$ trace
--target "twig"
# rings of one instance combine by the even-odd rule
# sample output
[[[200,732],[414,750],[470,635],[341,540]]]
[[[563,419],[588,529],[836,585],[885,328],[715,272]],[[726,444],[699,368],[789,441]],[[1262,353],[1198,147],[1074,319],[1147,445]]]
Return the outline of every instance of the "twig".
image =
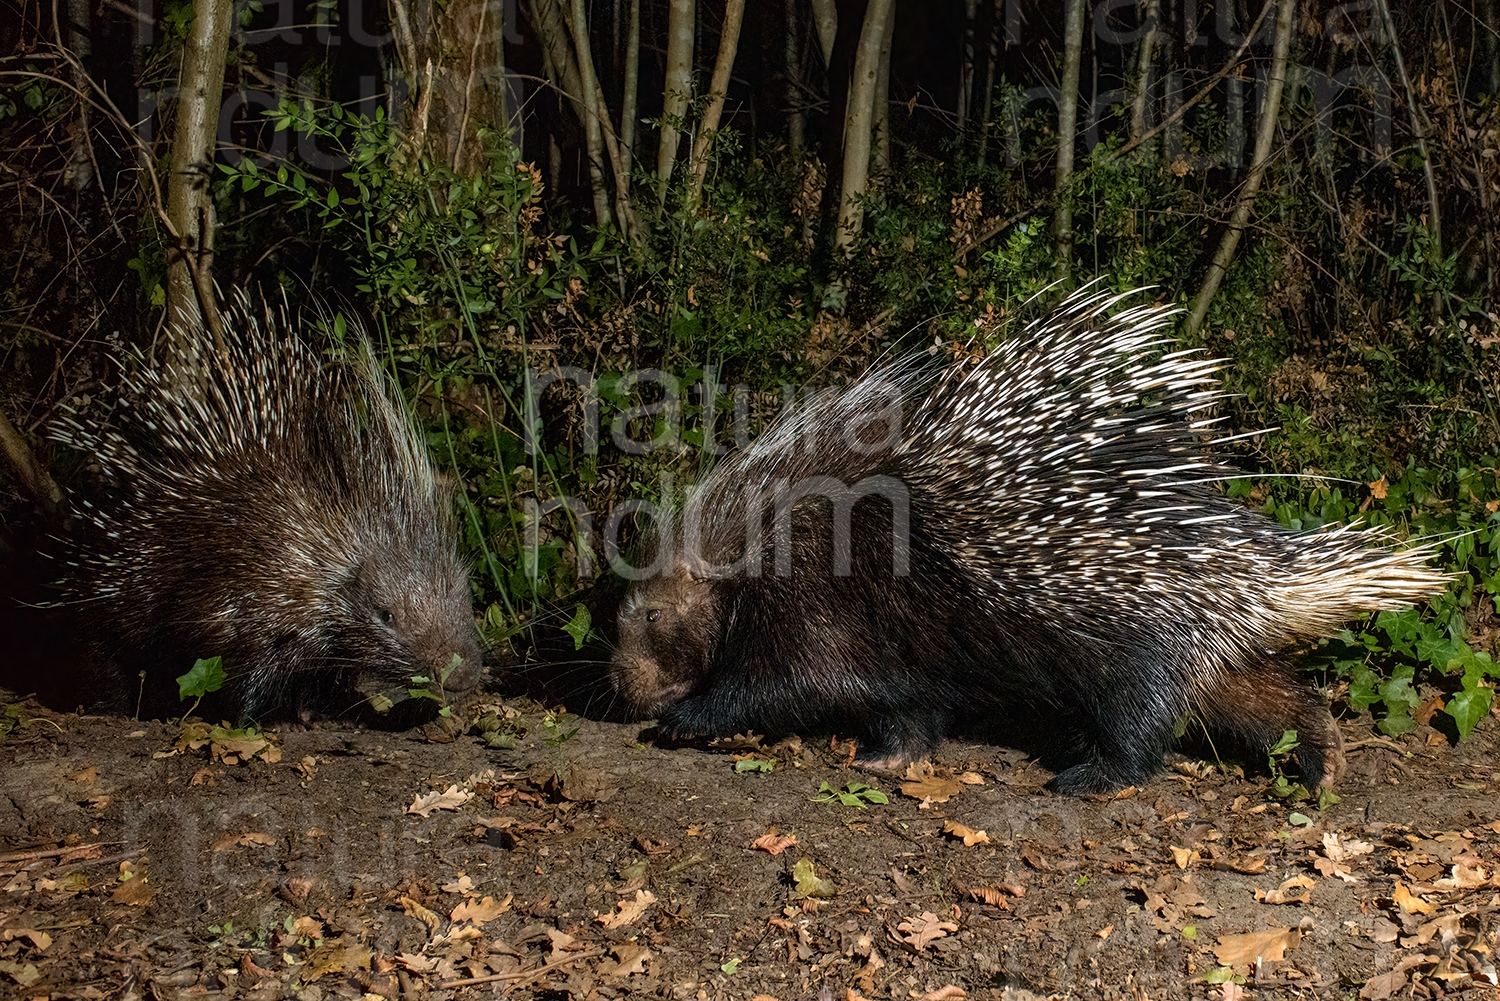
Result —
[[[1374,737],[1356,741],[1348,742],[1343,745],[1346,752],[1368,746],[1383,748],[1399,754],[1407,754],[1406,750],[1388,739],[1379,737]]]
[[[605,949],[596,949],[578,953],[573,956],[547,964],[542,967],[532,970],[442,982],[439,988],[446,989],[510,981],[514,981],[513,986],[518,986],[539,978],[557,969],[585,959],[599,956],[605,953]]]
[[[108,843],[94,843],[61,847],[57,848],[17,852],[0,855],[0,864],[6,864],[40,860],[105,847]]]

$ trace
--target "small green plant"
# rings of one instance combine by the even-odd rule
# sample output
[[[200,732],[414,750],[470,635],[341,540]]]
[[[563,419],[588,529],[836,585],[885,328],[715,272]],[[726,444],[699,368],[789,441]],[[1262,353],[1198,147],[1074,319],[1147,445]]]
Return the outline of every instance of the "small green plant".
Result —
[[[777,762],[774,758],[745,757],[735,761],[734,766],[735,773],[771,773],[774,769]]]
[[[452,708],[447,704],[446,683],[454,671],[461,667],[464,661],[461,655],[454,653],[443,668],[434,690],[432,677],[424,675],[413,675],[409,680],[408,697],[412,699],[428,699],[439,704],[439,715],[443,717],[451,717]],[[380,700],[386,707],[377,711],[387,711],[395,705],[385,696],[374,696],[370,701]]]
[[[566,726],[570,721],[565,713],[548,711],[543,714],[541,724],[547,735],[544,739],[544,743],[549,746],[559,748],[578,733],[582,724],[574,724],[570,729]]]
[[[842,789],[835,789],[825,780],[820,785],[817,795],[810,799],[815,803],[829,803],[838,802],[845,806],[866,809],[870,804],[883,805],[889,804],[889,798],[885,793],[864,783],[853,781],[848,782]]]
[[[198,659],[186,674],[177,678],[180,700],[194,698],[193,703],[184,714],[184,718],[191,716],[205,696],[221,689],[227,680],[227,675],[223,668],[221,657],[215,656],[210,658]]]

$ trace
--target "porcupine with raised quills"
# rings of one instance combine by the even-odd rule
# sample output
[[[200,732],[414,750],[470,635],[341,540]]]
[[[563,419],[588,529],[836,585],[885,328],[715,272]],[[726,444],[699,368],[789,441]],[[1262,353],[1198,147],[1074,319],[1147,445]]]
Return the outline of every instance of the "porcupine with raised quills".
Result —
[[[1195,712],[1218,749],[1265,750],[1290,728],[1301,738],[1296,758],[1309,788],[1329,784],[1343,766],[1341,737],[1321,698],[1286,668],[1283,655],[1363,612],[1422,600],[1446,586],[1423,548],[1393,550],[1377,532],[1348,530],[1296,534],[1225,499],[1214,483],[1232,473],[1206,444],[1221,362],[1173,346],[1164,333],[1173,311],[1085,289],[976,364],[954,364],[935,379],[918,363],[878,367],[846,391],[784,416],[746,449],[724,461],[647,535],[619,613],[613,682],[643,718],[655,717],[668,735],[833,734],[857,737],[866,763],[891,765],[929,753],[946,735],[1045,731],[1042,760],[1059,768],[1052,786],[1066,792],[1106,791],[1138,782],[1158,770],[1181,717]]]
[[[220,656],[229,680],[215,708],[240,717],[337,714],[366,706],[373,696],[399,702],[418,675],[459,694],[478,685],[480,660],[466,569],[457,551],[451,504],[402,405],[393,399],[364,335],[350,335],[342,347],[301,328],[286,310],[240,293],[221,313],[222,343],[198,329],[201,362],[148,366],[138,354],[123,359],[126,374],[103,422],[67,417],[52,430],[54,438],[93,457],[103,473],[103,496],[80,504],[83,527],[74,540],[60,605],[73,612],[85,636],[93,690],[81,701],[133,710],[143,670],[146,712],[170,712],[178,698],[174,680],[201,658]]]

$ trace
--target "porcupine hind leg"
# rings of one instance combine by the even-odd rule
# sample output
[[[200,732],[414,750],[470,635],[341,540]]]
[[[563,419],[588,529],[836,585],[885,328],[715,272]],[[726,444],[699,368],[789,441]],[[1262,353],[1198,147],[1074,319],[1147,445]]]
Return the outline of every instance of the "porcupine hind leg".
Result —
[[[1131,785],[1139,785],[1162,768],[1162,756],[1171,745],[1174,726],[1180,713],[1173,687],[1154,670],[1146,667],[1133,670],[1118,670],[1081,686],[1071,710],[1058,720],[1072,733],[1072,745],[1063,750],[1071,753],[1075,763],[1057,772],[1047,786],[1058,792],[1077,795],[1114,792]]]
[[[1227,671],[1214,680],[1200,698],[1197,708],[1217,750],[1259,755],[1275,744],[1286,730],[1295,730],[1300,744],[1293,756],[1305,785],[1314,790],[1332,785],[1345,767],[1342,736],[1319,693],[1297,680],[1290,670],[1267,659],[1247,669]]]

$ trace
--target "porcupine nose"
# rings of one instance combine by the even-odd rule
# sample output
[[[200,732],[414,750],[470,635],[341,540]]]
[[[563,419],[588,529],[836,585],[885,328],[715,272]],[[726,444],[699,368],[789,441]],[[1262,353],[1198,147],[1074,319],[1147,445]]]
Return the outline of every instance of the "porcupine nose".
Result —
[[[459,658],[444,684],[445,691],[453,695],[465,695],[477,689],[481,681],[482,657],[477,645],[471,642],[452,652],[446,660],[453,665],[455,657]]]

